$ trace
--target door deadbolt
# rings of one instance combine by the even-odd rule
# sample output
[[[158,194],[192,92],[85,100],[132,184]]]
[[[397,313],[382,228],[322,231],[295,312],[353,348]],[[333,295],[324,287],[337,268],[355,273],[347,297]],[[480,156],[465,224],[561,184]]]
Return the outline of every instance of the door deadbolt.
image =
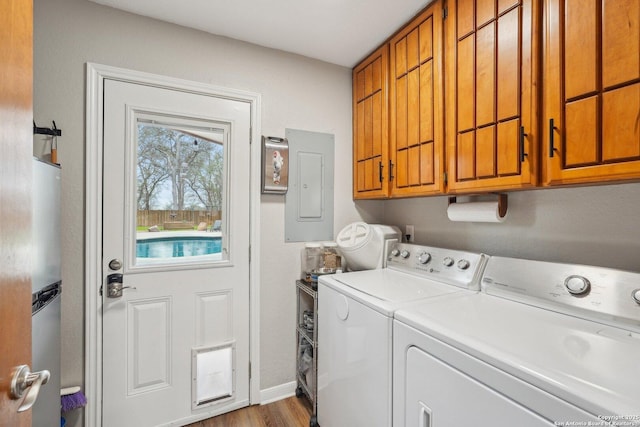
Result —
[[[121,269],[122,267],[122,261],[121,261],[118,259],[113,259],[109,262],[108,266],[112,271],[116,271]]]
[[[135,287],[123,286],[123,274],[118,273],[114,273],[107,276],[107,297],[112,298],[117,298],[122,297],[124,289],[136,289]]]

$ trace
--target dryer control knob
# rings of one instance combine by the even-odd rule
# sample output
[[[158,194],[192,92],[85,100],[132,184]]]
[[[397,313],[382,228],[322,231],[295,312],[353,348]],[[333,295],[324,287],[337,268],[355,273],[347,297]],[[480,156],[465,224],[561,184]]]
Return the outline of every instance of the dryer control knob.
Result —
[[[454,259],[450,257],[445,257],[443,261],[443,265],[445,265],[447,267],[451,267],[454,263]]]
[[[569,293],[573,295],[583,295],[587,294],[590,290],[591,285],[588,279],[582,276],[576,275],[571,275],[565,279],[564,284]]]
[[[400,251],[396,248],[392,250],[391,253],[392,256],[397,257],[400,253]]]
[[[417,261],[421,264],[426,264],[431,260],[431,256],[429,253],[425,252],[421,252],[418,257]]]
[[[468,269],[470,267],[470,263],[468,260],[462,259],[459,261],[458,261],[457,265],[459,269],[464,270]]]
[[[632,297],[636,303],[640,305],[640,288],[632,291]]]
[[[400,254],[401,257],[406,259],[407,258],[410,256],[410,252],[407,250],[402,250]]]

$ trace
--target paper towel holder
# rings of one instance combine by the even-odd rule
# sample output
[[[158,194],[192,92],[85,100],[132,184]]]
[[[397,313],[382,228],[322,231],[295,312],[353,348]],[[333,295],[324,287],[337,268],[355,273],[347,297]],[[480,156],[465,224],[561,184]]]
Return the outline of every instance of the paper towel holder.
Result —
[[[504,218],[507,213],[508,203],[508,199],[507,194],[501,193],[497,194],[498,198],[498,213],[500,218]],[[457,203],[457,196],[450,196],[448,200],[449,205]]]

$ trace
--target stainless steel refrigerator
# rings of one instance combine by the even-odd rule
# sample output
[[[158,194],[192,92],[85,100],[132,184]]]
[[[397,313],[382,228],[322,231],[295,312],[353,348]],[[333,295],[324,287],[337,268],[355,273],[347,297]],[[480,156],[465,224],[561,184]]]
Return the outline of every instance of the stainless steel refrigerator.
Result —
[[[32,420],[33,427],[47,427],[60,426],[60,356],[61,342],[60,335],[61,301],[60,210],[60,193],[61,171],[59,166],[33,159],[32,229],[32,371],[49,370],[51,375],[49,380],[40,390],[38,398],[33,407]]]

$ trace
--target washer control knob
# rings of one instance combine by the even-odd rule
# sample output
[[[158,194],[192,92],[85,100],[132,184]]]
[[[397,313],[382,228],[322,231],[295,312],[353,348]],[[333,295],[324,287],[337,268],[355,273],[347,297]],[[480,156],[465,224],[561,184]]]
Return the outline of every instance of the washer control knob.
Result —
[[[632,291],[632,297],[636,303],[640,305],[640,288],[639,288]]]
[[[447,267],[451,267],[454,263],[454,259],[450,257],[445,257],[443,261],[443,265],[445,265]]]
[[[396,248],[392,250],[391,253],[392,256],[397,257],[399,254],[400,256],[400,251]]]
[[[470,267],[470,263],[468,260],[462,259],[458,261],[457,265],[459,269],[464,270],[468,269]]]
[[[422,264],[426,264],[431,260],[431,256],[429,253],[425,252],[421,252],[418,257],[418,263]]]
[[[583,295],[587,294],[590,290],[591,285],[588,279],[582,276],[576,275],[571,275],[565,279],[564,284],[569,293],[573,295]]]
[[[407,250],[402,250],[400,254],[401,257],[405,259],[409,257],[410,256],[410,252]]]

